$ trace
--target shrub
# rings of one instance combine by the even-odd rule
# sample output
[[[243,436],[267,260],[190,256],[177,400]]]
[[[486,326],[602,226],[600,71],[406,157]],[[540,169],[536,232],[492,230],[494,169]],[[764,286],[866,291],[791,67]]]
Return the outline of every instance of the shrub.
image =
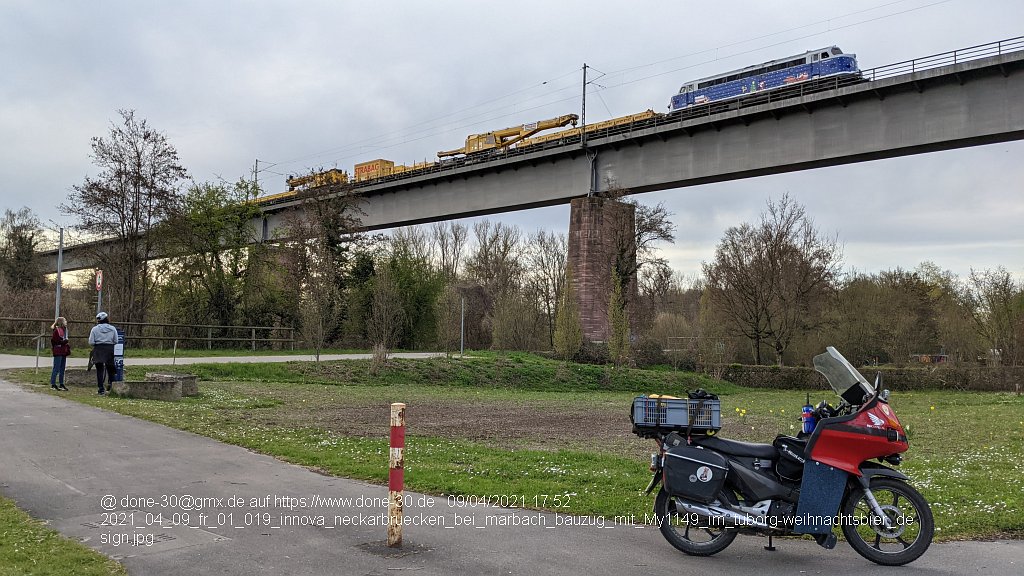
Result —
[[[644,338],[633,347],[632,354],[633,360],[637,368],[647,368],[652,366],[668,364],[669,362],[660,344],[656,341]]]

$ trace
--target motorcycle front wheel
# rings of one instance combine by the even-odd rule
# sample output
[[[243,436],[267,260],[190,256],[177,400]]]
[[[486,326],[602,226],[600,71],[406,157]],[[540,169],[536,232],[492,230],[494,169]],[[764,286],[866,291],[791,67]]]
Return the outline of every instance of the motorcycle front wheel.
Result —
[[[655,512],[661,533],[672,546],[689,555],[696,556],[708,556],[718,553],[730,545],[737,535],[736,530],[709,526],[706,517],[702,522],[700,518],[681,509],[677,509],[676,499],[669,494],[663,486],[657,495],[655,502]],[[719,495],[719,501],[735,504],[735,498],[724,489]]]
[[[903,481],[895,478],[875,477],[870,481],[870,489],[889,522],[889,527],[872,509],[863,489],[859,488],[850,493],[843,505],[842,532],[854,550],[867,559],[880,565],[895,566],[907,564],[919,558],[929,547],[934,533],[934,520],[928,503],[918,491]]]

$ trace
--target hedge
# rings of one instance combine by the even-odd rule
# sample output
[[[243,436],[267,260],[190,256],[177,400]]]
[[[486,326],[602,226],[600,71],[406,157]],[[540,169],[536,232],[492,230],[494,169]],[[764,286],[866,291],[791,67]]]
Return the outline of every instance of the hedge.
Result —
[[[914,368],[864,367],[859,369],[869,381],[874,382],[876,373],[881,373],[883,387],[893,391],[906,390],[1014,391],[1019,393],[1024,387],[1024,367],[948,367]],[[828,389],[825,378],[811,368],[802,367],[754,366],[733,364],[724,368],[721,379],[744,387],[781,389],[812,390]]]

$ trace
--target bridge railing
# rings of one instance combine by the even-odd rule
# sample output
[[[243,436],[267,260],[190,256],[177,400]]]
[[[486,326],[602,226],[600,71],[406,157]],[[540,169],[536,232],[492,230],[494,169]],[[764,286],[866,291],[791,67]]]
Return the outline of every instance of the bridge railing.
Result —
[[[839,77],[807,81],[787,87],[752,94],[742,98],[699,105],[647,119],[589,132],[587,138],[592,140],[664,125],[679,124],[687,120],[712,116],[724,112],[802,96],[813,93],[965,62],[1024,50],[1024,36],[1022,36],[881,66],[861,71],[861,76]],[[537,152],[581,143],[580,135],[576,135],[520,149],[514,148],[480,156],[470,156],[441,161],[426,169],[386,176],[360,184],[365,185],[380,184],[427,175],[440,173],[479,163],[515,157]]]
[[[874,80],[922,71],[965,62],[1024,50],[1024,36],[983,44],[886,65],[862,71],[864,78],[868,80]]]
[[[157,323],[112,322],[114,326],[125,331],[127,344],[131,348],[169,348],[173,346],[193,348],[249,348],[253,350],[280,347],[295,348],[295,329],[290,327],[266,326],[189,325],[183,324]],[[52,319],[34,318],[0,317],[0,346],[19,348],[28,347],[35,348],[39,339],[41,349],[48,350]],[[89,332],[95,323],[91,321],[69,320],[69,334],[73,349],[81,349],[89,347],[87,341]]]

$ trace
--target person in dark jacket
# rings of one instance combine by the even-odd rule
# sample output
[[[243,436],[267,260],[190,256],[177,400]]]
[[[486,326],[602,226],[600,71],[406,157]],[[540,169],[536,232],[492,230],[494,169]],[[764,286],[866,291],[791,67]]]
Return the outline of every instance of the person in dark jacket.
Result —
[[[66,361],[71,352],[67,330],[67,320],[63,317],[57,317],[52,326],[51,342],[53,358],[53,368],[51,374],[51,388],[57,390],[68,391],[64,383],[65,377]]]
[[[117,342],[117,333],[116,328],[109,324],[108,314],[104,312],[99,312],[96,317],[97,324],[91,329],[88,341],[93,348],[92,357],[96,367],[98,388],[98,394],[103,395],[110,390],[115,373],[114,360],[114,349]],[[104,386],[105,375],[109,375],[105,390]]]

